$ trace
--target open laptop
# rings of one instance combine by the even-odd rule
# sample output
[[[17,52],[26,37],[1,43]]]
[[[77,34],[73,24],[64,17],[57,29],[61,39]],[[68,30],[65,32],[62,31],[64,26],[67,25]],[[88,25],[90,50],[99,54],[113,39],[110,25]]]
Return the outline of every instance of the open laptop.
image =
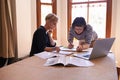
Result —
[[[104,39],[96,40],[96,41],[93,48],[92,48],[88,51],[84,53],[83,51],[84,54],[74,54],[74,56],[79,57],[85,59],[90,59],[88,60],[97,58],[102,57],[107,56],[107,55],[109,52],[112,46],[115,39],[116,38],[106,38]]]

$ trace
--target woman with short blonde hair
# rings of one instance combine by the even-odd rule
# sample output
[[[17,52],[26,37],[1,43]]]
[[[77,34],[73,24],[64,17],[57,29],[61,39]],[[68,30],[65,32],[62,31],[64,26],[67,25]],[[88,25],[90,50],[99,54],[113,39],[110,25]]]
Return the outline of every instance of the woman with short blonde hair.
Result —
[[[58,18],[55,14],[51,13],[49,14],[45,17],[45,20],[46,22],[44,26],[40,26],[34,33],[32,43],[31,51],[30,52],[30,56],[34,56],[32,55],[45,51],[49,51],[50,52],[56,50],[58,53],[60,51],[59,47],[57,47],[55,42],[54,41],[51,36],[52,30],[55,29],[58,21]]]

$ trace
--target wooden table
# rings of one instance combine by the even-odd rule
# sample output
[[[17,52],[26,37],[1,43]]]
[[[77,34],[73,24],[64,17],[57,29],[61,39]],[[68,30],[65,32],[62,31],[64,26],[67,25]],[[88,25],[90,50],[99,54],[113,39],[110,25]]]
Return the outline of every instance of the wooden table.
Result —
[[[117,77],[117,73],[115,64],[114,55],[112,54],[110,54],[106,57],[99,58],[97,59],[91,60],[95,65],[91,67],[72,67],[56,66],[51,66],[47,67],[42,65],[44,64],[46,60],[41,59],[35,56],[31,57],[15,63],[7,66],[0,69],[0,80],[118,80]]]

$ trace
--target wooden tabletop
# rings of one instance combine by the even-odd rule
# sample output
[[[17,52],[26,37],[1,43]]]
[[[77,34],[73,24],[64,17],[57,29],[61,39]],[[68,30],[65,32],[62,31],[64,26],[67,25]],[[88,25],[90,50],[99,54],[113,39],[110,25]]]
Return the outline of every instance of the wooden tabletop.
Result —
[[[106,57],[99,58],[97,59],[91,60],[95,65],[91,67],[72,67],[56,66],[49,66],[49,67],[42,65],[44,64],[46,60],[41,59],[35,56],[28,58],[18,62],[12,64],[7,66],[0,69],[0,80],[117,80],[117,73],[115,64],[114,55],[112,54],[110,54]]]

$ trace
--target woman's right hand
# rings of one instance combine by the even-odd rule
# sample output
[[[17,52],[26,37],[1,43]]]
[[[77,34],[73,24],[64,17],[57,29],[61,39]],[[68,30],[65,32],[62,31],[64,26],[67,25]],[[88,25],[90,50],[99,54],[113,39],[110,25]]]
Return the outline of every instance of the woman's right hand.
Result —
[[[69,43],[68,48],[71,49],[75,46],[71,43]]]
[[[55,47],[55,49],[58,53],[60,50],[60,48],[59,47]]]
[[[81,52],[83,50],[83,46],[81,45],[79,45],[76,49],[77,52]]]

